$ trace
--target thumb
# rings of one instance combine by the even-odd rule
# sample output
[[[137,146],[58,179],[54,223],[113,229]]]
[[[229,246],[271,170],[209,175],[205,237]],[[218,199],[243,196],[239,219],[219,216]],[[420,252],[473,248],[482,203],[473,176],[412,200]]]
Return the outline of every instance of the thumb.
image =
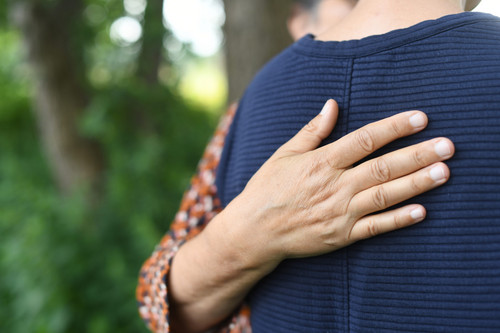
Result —
[[[336,101],[330,98],[325,104],[321,112],[306,125],[292,138],[277,151],[282,154],[293,153],[304,153],[313,150],[318,147],[323,140],[326,139],[333,129],[336,123],[338,116],[338,105]]]

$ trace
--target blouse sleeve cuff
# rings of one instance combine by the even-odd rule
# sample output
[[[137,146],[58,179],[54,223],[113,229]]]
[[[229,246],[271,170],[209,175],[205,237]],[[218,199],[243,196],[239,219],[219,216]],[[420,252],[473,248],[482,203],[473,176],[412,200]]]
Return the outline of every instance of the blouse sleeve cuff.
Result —
[[[169,307],[167,290],[167,278],[171,265],[173,259],[181,246],[185,243],[185,239],[179,240],[174,239],[168,233],[159,245],[158,245],[153,254],[144,265],[141,271],[139,279],[139,285],[136,292],[137,299],[139,303],[139,312],[141,316],[150,330],[157,333],[163,333],[170,332],[169,317]]]

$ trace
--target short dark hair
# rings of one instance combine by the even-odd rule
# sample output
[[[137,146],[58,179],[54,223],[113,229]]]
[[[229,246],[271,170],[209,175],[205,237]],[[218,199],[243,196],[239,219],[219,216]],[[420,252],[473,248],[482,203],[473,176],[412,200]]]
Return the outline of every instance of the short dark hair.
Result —
[[[306,9],[312,9],[317,6],[318,3],[322,1],[320,0],[294,0],[294,2],[300,5]]]

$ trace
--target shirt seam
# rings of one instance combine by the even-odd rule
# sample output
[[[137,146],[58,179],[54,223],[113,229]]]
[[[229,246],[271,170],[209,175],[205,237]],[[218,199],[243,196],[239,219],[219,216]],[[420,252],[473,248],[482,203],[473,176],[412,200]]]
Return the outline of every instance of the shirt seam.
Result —
[[[345,120],[344,131],[343,135],[347,134],[349,129],[350,103],[351,100],[352,82],[354,67],[354,58],[351,58],[347,65],[345,86],[344,100],[345,108],[344,106]],[[349,272],[349,257],[348,255],[349,251],[348,246],[345,250],[345,273],[346,303],[345,307],[346,315],[345,323],[346,321],[346,331],[350,333],[350,295]]]

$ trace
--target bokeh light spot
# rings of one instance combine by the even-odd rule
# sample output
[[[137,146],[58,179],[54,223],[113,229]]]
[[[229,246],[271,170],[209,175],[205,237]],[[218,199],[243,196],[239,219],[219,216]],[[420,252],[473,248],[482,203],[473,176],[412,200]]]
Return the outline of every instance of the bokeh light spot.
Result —
[[[118,19],[111,25],[110,34],[111,39],[116,43],[120,45],[130,45],[136,42],[141,38],[142,34],[142,27],[140,23],[135,19],[131,17],[122,17]]]

